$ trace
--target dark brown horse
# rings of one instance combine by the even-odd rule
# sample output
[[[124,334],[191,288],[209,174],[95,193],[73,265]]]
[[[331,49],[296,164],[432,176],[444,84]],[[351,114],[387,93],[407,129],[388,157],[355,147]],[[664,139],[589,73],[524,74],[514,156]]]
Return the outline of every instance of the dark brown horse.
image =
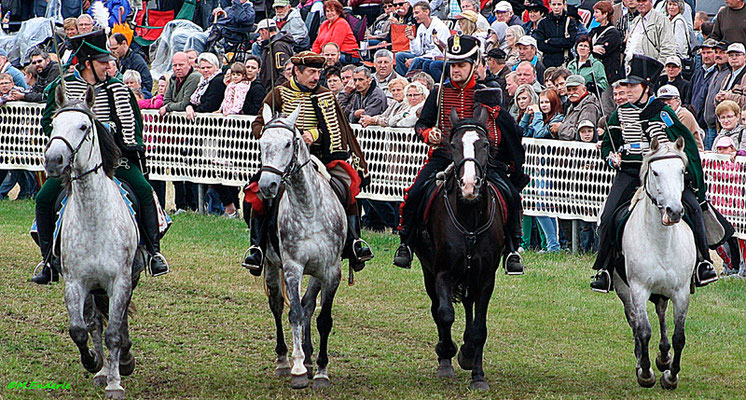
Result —
[[[452,134],[448,145],[453,156],[454,166],[446,175],[446,180],[431,203],[429,217],[415,244],[415,251],[422,264],[426,290],[432,302],[431,312],[438,329],[439,341],[436,347],[439,363],[437,375],[440,379],[456,376],[450,360],[458,353],[458,361],[461,368],[472,371],[471,389],[489,389],[482,366],[483,349],[487,336],[486,318],[488,306],[494,287],[495,277],[503,252],[504,238],[502,206],[500,198],[493,186],[485,180],[490,152],[486,128],[487,114],[482,107],[477,107],[473,119],[458,120],[456,113],[451,111]],[[454,321],[453,303],[460,301],[464,304],[466,325],[462,345],[459,350],[451,335],[451,328]]]

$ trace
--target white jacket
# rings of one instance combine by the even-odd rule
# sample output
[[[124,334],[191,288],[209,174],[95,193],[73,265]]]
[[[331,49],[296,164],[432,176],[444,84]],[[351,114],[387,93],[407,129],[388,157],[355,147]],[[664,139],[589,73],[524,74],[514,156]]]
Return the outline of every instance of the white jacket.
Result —
[[[410,40],[410,52],[415,55],[430,59],[444,56],[440,49],[436,46],[433,40],[433,32],[435,31],[438,39],[445,44],[451,35],[450,30],[438,17],[432,17],[429,27],[425,27],[423,23],[418,25],[415,39]]]

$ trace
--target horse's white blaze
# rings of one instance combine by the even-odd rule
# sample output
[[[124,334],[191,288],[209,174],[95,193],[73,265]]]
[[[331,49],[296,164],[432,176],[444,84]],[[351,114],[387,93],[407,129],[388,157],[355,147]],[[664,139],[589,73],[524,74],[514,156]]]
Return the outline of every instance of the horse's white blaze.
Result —
[[[464,168],[462,178],[462,195],[466,198],[471,198],[475,196],[476,172],[475,163],[472,161],[466,161],[464,164]],[[476,131],[467,131],[462,138],[464,158],[475,158],[475,149],[474,144],[480,139]]]
[[[680,159],[669,159],[665,160],[656,161],[650,165],[650,172],[647,177],[649,190],[652,196],[656,197],[656,201],[661,208],[662,214],[662,221],[665,225],[669,225],[679,222],[684,210],[681,193],[684,191],[684,166]]]

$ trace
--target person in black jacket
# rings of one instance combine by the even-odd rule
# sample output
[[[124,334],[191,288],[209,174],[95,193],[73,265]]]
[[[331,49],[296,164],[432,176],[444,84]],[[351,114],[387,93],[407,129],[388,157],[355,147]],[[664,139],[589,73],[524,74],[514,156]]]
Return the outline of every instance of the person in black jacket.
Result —
[[[197,112],[202,113],[208,113],[218,111],[225,95],[226,88],[218,59],[213,53],[201,53],[197,60],[199,73],[202,75],[196,89],[190,98],[189,105],[186,106],[186,115],[188,119],[194,120]]]
[[[271,19],[266,19],[259,22],[257,29],[261,42],[262,51],[261,62],[262,68],[259,74],[259,79],[265,88],[272,87],[273,80],[275,85],[279,85],[283,69],[286,63],[294,53],[294,41],[292,37],[281,32],[278,32],[276,22]]]
[[[624,78],[624,73],[621,63],[622,52],[624,40],[620,32],[614,25],[612,21],[613,9],[611,2],[607,1],[600,1],[593,6],[595,20],[600,24],[591,30],[590,35],[593,44],[592,51],[593,56],[603,63],[606,74],[607,80],[610,84]]]
[[[142,88],[151,94],[152,90],[153,82],[150,70],[142,54],[131,49],[125,35],[121,33],[114,33],[109,39],[109,48],[112,54],[119,60],[120,71],[123,75],[126,70],[134,70],[140,73],[142,84]]]
[[[537,47],[543,54],[543,62],[546,67],[559,66],[565,64],[572,59],[572,55],[571,50],[576,42],[577,36],[578,26],[576,21],[568,16],[565,10],[566,3],[565,0],[550,0],[550,7],[552,12],[545,18],[540,21],[538,27],[534,32],[534,36],[537,41]]]
[[[48,54],[44,51],[40,49],[34,49],[30,55],[31,63],[36,69],[38,74],[36,82],[29,93],[25,93],[15,90],[11,92],[11,100],[17,101],[22,100],[29,102],[35,102],[40,103],[45,102],[44,93],[44,89],[58,78],[60,74],[60,70],[57,62],[50,60]]]
[[[241,114],[245,115],[256,116],[261,109],[262,103],[267,93],[266,89],[262,83],[257,77],[261,70],[261,60],[257,57],[252,55],[248,57],[245,63],[247,70],[247,80],[250,86],[249,90],[246,95],[242,109]],[[277,86],[279,82],[275,82]]]

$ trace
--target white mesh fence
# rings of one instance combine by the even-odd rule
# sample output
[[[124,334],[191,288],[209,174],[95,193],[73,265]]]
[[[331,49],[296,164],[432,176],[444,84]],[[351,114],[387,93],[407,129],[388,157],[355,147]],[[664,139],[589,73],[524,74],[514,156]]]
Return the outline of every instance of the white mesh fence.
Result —
[[[161,118],[156,111],[146,110],[143,114],[145,140],[151,179],[242,186],[259,167],[260,160],[258,143],[251,135],[251,117],[214,114],[199,114],[194,122],[187,120],[184,113],[171,113]],[[595,144],[523,138],[526,151],[525,171],[533,178],[523,193],[525,215],[544,215],[594,222],[611,186],[614,173],[600,158]],[[413,129],[376,128],[353,125],[371,172],[371,184],[359,197],[376,200],[400,201],[426,159],[428,148],[416,138]],[[0,108],[0,169],[43,170],[43,153],[47,140],[40,128],[42,104],[10,103]],[[728,157],[708,153],[701,156],[712,202],[734,225],[740,237],[746,238],[746,211],[744,197],[746,193],[746,157],[739,157],[732,162]]]

